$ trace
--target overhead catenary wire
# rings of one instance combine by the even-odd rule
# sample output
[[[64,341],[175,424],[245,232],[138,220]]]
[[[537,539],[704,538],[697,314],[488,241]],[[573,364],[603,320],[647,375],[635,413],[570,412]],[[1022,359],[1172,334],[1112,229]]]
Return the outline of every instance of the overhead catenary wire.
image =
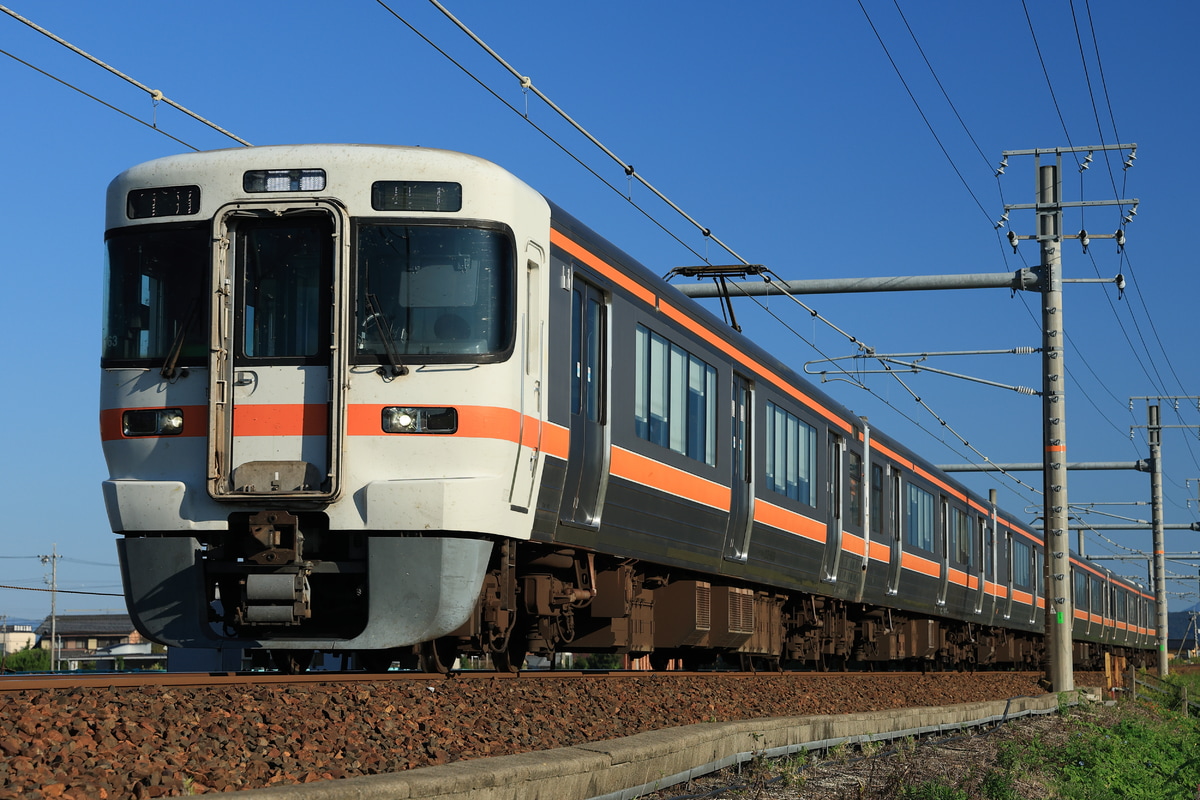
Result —
[[[156,102],[163,102],[201,123],[243,145],[252,146],[251,143],[239,137],[165,96],[161,91],[152,89],[104,62],[13,11],[6,6],[0,5],[0,11],[19,21],[68,49],[145,92]]]
[[[949,153],[904,77],[902,72],[897,65],[862,1],[858,0],[858,4],[867,20],[869,26],[879,42],[888,60],[933,138],[968,193],[986,219],[991,223],[991,216],[975,194],[956,163]]]
[[[529,118],[528,113],[523,113],[447,52],[382,0],[375,1],[418,37],[474,81],[485,91],[512,111],[520,116],[534,129],[582,168],[625,200],[649,221],[701,261],[707,261],[706,258],[630,197],[625,194],[545,129]]]
[[[5,50],[0,49],[0,53],[59,83],[64,86],[71,89],[143,126],[150,128],[156,132],[194,151],[198,151],[198,148],[167,132],[155,125],[140,119],[127,112],[28,62]]]
[[[719,238],[646,180],[632,165],[620,158],[576,121],[533,84],[532,79],[518,71],[437,0],[430,0],[430,3],[517,79],[524,90],[532,92],[564,120],[621,167],[628,177],[637,181],[701,232],[707,238],[723,249],[742,264],[750,263]],[[391,11],[383,0],[376,1]]]
[[[736,258],[740,260],[745,264],[745,260],[728,248],[725,244],[715,237],[712,237],[710,231],[684,212],[674,203],[664,196],[656,189],[642,178],[643,177],[635,172],[630,165],[620,159],[614,154],[597,141],[589,134],[585,131],[580,128],[581,132],[597,145],[599,147],[611,158],[622,167],[631,178],[635,177],[653,193],[669,205],[691,223],[703,232],[705,236],[713,240],[717,244],[724,248],[729,252]],[[128,81],[139,88],[149,93],[153,98],[155,94],[154,90],[151,90],[147,87],[131,79],[119,72],[109,67],[99,60],[87,55],[80,50],[58,40],[58,38],[51,35],[51,39],[52,38],[58,41],[74,51],[86,57],[90,60],[99,65],[107,69],[114,74],[119,76]],[[249,145],[249,143],[234,136],[223,129],[213,125],[207,121],[197,115],[193,114],[177,104],[164,98],[155,98],[158,99],[162,99],[169,104],[188,114],[194,118],[225,134],[230,136],[243,144]],[[548,100],[539,90],[532,86],[532,81],[530,81],[528,86],[524,86],[522,87],[532,91],[542,99],[550,105],[550,107],[555,109],[556,112],[561,114],[563,118],[570,122],[574,125],[574,120],[573,120],[563,112],[555,105]],[[6,8],[0,6],[0,10],[4,10],[11,15],[24,22],[26,21],[22,18],[18,17]],[[510,67],[506,67],[514,74],[520,77],[518,73]],[[191,147],[185,143],[177,139],[174,141],[178,141],[185,146]],[[497,56],[494,56],[499,60],[507,66],[506,62],[505,62]],[[434,1],[434,5],[442,8],[440,4]],[[147,124],[135,118],[130,117],[140,122],[144,125]],[[31,26],[38,30],[42,30],[35,26]],[[1111,102],[1109,105],[1110,113],[1111,115]],[[1153,319],[1151,317],[1151,324],[1153,323]],[[155,126],[150,126],[158,130]],[[1027,15],[1028,13],[1028,9],[1026,9]],[[1160,348],[1162,345],[1160,340],[1160,342]],[[1178,375],[1174,376],[1178,379]],[[1060,112],[1060,119],[1061,117],[1061,110]],[[124,114],[126,112],[119,112]],[[1174,370],[1172,366],[1172,373]],[[59,80],[56,77],[55,80]],[[948,96],[947,98],[948,102],[949,100]],[[1166,352],[1164,347],[1164,353]],[[941,423],[944,425],[946,423]],[[1035,41],[1036,44],[1036,38]],[[1044,69],[1044,63],[1043,66]],[[1115,121],[1114,124],[1115,127]],[[1065,125],[1064,128],[1065,131]],[[969,186],[968,189],[969,192]],[[1144,305],[1144,299],[1143,302]]]
[[[618,164],[631,179],[635,178],[650,191],[703,233],[708,238],[742,263],[749,263],[712,233],[651,184],[629,164],[618,157],[532,84],[531,79],[522,75],[456,18],[436,0],[430,0],[436,7],[520,81],[523,89],[532,91],[565,120]],[[248,142],[164,96],[160,91],[152,89],[16,13],[4,6],[0,6],[0,10],[70,50],[149,94],[156,102],[163,101],[193,118],[244,145],[253,146]],[[926,405],[927,410],[937,418],[940,424],[949,430],[961,441],[968,444],[947,422]],[[829,319],[819,318],[827,325],[853,342],[856,338],[837,327]],[[80,90],[76,90],[142,124],[147,124]],[[25,64],[71,88],[77,88],[31,65]],[[196,148],[176,138],[164,133],[174,140],[191,149]],[[382,6],[399,18],[382,0],[378,0]],[[909,389],[909,393],[921,402],[920,398]],[[151,125],[152,129],[159,130],[157,126]],[[813,312],[814,317],[820,316]]]
[[[702,232],[709,239],[722,248],[742,264],[748,264],[748,261],[718,238],[712,235],[710,230],[698,222],[636,172],[632,166],[620,158],[585,129],[575,120],[542,92],[533,85],[532,79],[524,75],[492,48],[466,25],[459,20],[437,0],[429,1],[434,6],[449,20],[474,42],[487,53],[508,72],[519,81],[521,88],[525,91],[531,91],[564,120],[622,168],[626,175],[636,179],[656,196]],[[427,42],[433,46],[446,57],[466,72],[464,67],[435,45],[425,36],[417,31],[415,27],[396,12],[383,0],[376,0],[376,2]],[[968,441],[963,437],[942,417],[935,412],[913,391],[906,386],[906,390],[934,416],[942,426],[950,432],[967,447],[971,447]],[[815,317],[852,342],[858,341],[854,336],[843,330],[802,303],[789,293],[785,293],[794,301],[797,302],[809,312],[811,316]],[[1013,478],[1020,484],[1037,491],[1024,482]],[[488,91],[494,96],[499,97],[496,93],[485,85]],[[963,182],[969,192],[974,196],[964,178]],[[988,216],[982,206],[976,197],[976,203],[980,205],[980,209]],[[572,154],[572,158],[582,164],[582,160]],[[986,460],[989,460],[972,447],[971,449]],[[509,102],[501,100],[508,106],[515,109]],[[472,76],[479,84],[484,85],[482,81]],[[812,344],[800,336],[801,339],[812,346]],[[788,326],[793,333],[799,336],[799,334]],[[958,172],[956,165],[954,170]],[[861,386],[861,382],[855,381]],[[904,385],[901,379],[900,384]]]

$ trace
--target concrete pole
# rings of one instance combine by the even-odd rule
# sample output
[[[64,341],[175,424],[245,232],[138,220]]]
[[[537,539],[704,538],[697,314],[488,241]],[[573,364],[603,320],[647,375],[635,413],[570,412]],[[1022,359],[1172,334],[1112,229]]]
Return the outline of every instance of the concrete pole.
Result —
[[[1168,661],[1168,616],[1165,579],[1165,544],[1163,510],[1160,409],[1156,403],[1147,406],[1148,416],[1148,430],[1152,468],[1151,474],[1154,581],[1158,659],[1158,675],[1165,678],[1169,673]]]
[[[1061,261],[1061,153],[1053,165],[1037,165],[1038,239],[1041,247],[1043,348],[1044,510],[1044,582],[1046,643],[1048,660],[1046,677],[1055,692],[1074,690],[1073,669],[1071,581],[1066,454],[1064,336]]]

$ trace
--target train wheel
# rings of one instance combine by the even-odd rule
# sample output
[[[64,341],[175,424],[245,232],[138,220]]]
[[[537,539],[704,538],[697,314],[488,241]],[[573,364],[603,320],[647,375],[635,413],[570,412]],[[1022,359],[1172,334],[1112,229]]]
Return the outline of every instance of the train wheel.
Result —
[[[505,649],[491,654],[492,663],[496,671],[504,673],[517,673],[524,664],[527,654],[526,644],[523,637],[511,636]]]
[[[425,671],[444,674],[450,672],[457,657],[457,642],[453,639],[444,637],[421,644],[421,660]]]
[[[313,660],[314,654],[313,650],[292,650],[274,649],[270,651],[272,659],[278,671],[283,674],[300,674],[307,671]]]

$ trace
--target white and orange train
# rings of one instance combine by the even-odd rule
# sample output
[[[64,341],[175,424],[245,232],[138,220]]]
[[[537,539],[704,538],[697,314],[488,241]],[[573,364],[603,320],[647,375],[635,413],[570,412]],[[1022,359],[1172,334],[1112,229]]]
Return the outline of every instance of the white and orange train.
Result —
[[[251,147],[163,158],[127,170],[109,186],[100,425],[110,477],[103,485],[131,615],[146,637],[178,647],[268,647],[284,669],[301,669],[314,651],[353,652],[371,669],[423,653],[428,667],[445,669],[459,653],[489,654],[499,669],[517,669],[527,653],[615,651],[694,667],[716,659],[779,665],[1035,666],[1043,657],[1042,545],[1034,533],[856,416],[504,170],[476,157],[424,148],[344,145]],[[1146,591],[1073,557],[1076,665],[1096,666],[1106,652],[1138,658],[1154,646]]]

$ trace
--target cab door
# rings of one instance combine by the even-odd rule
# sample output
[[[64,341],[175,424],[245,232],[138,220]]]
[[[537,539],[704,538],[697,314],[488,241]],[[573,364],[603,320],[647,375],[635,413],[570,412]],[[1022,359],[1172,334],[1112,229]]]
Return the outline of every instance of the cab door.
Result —
[[[267,206],[235,209],[218,216],[215,327],[210,412],[209,492],[215,497],[331,498],[337,493],[342,411],[338,362],[343,357],[337,343],[341,317],[334,310],[340,306],[342,219],[335,209],[307,208],[303,210]]]

